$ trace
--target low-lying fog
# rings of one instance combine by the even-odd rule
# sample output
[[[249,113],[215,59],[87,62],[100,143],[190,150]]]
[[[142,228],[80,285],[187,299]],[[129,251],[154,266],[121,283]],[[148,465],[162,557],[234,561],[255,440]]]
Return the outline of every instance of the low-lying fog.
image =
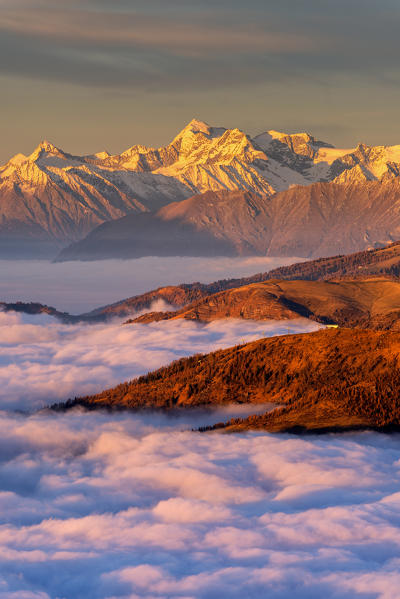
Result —
[[[148,257],[134,260],[112,260],[104,261],[53,263],[45,261],[14,261],[0,260],[0,301],[13,302],[18,300],[40,302],[71,313],[81,313],[161,286],[200,281],[204,283],[209,283],[222,278],[241,277],[267,271],[280,266],[304,260],[297,258],[283,258],[255,257],[233,258]]]

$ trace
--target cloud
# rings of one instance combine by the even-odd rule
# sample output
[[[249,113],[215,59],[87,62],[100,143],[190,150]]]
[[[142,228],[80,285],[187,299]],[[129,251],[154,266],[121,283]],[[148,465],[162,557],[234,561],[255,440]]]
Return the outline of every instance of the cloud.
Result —
[[[0,413],[0,519],[0,596],[36,598],[61,597],[66,599],[165,598],[215,599],[220,596],[283,599],[294,595],[300,599],[325,596],[329,599],[395,599],[398,586],[399,515],[399,437],[366,433],[300,438],[259,433],[238,435],[202,434],[181,430],[179,425],[165,417],[137,416],[76,411],[65,414],[29,416]],[[315,484],[326,491],[324,496],[315,492]]]
[[[141,6],[119,1],[113,7],[102,2],[68,3],[63,0],[34,2],[23,0],[3,0],[0,21],[1,36],[0,50],[7,60],[0,60],[0,72],[54,81],[70,82],[85,86],[172,91],[178,86],[184,90],[219,88],[248,84],[254,86],[270,81],[327,81],[327,75],[355,73],[382,79],[390,68],[397,72],[397,63],[399,11],[392,0],[379,4],[352,0],[331,5],[327,2],[281,2],[251,0],[245,7],[236,1],[215,6],[204,0],[195,4],[179,2],[163,3],[152,0]]]
[[[231,52],[248,52],[267,51],[273,53],[287,53],[309,51],[315,47],[310,38],[294,33],[282,33],[274,31],[266,31],[255,24],[250,27],[241,27],[237,24],[228,28],[222,25],[198,22],[192,23],[182,19],[175,14],[151,15],[138,11],[96,12],[83,9],[75,10],[66,7],[56,9],[53,3],[42,7],[14,6],[2,9],[1,29],[29,36],[72,43],[99,44],[138,48],[159,48],[175,53],[187,55],[202,53],[210,54],[216,51]]]
[[[216,321],[207,325],[187,321],[161,322],[148,325],[123,325],[123,320],[97,325],[64,325],[46,315],[30,317],[11,312],[0,313],[0,407],[32,409],[79,395],[94,393],[155,369],[180,357],[206,352],[271,335],[316,330],[321,325],[304,319],[279,322],[274,321],[262,322],[235,320]]]

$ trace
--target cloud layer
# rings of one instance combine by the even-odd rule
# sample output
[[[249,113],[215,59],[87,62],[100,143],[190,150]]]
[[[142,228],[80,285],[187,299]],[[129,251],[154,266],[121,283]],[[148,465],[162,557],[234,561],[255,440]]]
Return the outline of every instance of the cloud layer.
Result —
[[[399,583],[400,517],[400,435],[387,436],[369,433],[301,437],[255,433],[235,435],[193,433],[192,428],[262,409],[232,406],[212,411],[196,410],[181,413],[111,414],[75,410],[62,414],[43,412],[31,416],[14,413],[16,407],[29,409],[72,395],[96,390],[152,369],[177,357],[274,334],[310,330],[320,325],[306,321],[258,322],[229,320],[201,326],[191,322],[169,322],[124,326],[118,321],[105,325],[63,326],[49,316],[30,317],[12,313],[0,314],[0,599],[200,599],[241,598],[302,599],[397,599]]]
[[[161,598],[210,599],[221,597],[258,599],[265,596],[275,599],[325,597],[329,599],[393,599],[398,598],[400,526],[399,461],[400,437],[365,433],[350,435],[300,438],[265,434],[227,435],[179,431],[176,423],[152,421],[151,417],[114,416],[78,412],[54,416],[19,417],[5,413],[0,414],[0,444],[2,459],[0,466],[0,572],[0,598],[37,599],[85,597],[89,599],[157,599]]]
[[[187,321],[153,323],[149,325],[124,325],[118,320],[111,324],[91,325],[63,325],[47,315],[29,317],[10,312],[0,312],[0,407],[32,409],[72,397],[96,392],[157,368],[183,356],[207,352],[270,335],[316,330],[321,325],[307,320],[258,322],[235,320],[216,321],[205,326]]]

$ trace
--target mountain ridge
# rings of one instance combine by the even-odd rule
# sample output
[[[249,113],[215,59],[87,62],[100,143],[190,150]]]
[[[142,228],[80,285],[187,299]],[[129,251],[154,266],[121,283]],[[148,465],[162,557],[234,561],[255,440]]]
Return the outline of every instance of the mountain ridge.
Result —
[[[133,215],[109,222],[93,230],[87,237],[63,250],[56,260],[90,260],[122,257],[133,258],[149,255],[182,255],[181,247],[178,243],[174,249],[174,239],[180,240],[180,228],[187,227],[195,237],[201,233],[214,239],[214,244],[221,244],[221,255],[297,256],[307,258],[316,258],[349,253],[386,245],[400,238],[400,178],[391,178],[383,182],[371,181],[345,183],[329,182],[312,183],[306,186],[292,186],[285,191],[263,196],[249,191],[211,191],[190,197],[179,202],[172,202],[140,221]],[[185,255],[210,255],[208,243],[196,245],[196,251]],[[158,241],[165,234],[164,248]]]
[[[266,272],[257,273],[250,276],[239,278],[222,279],[206,284],[198,282],[160,287],[139,295],[126,298],[105,306],[101,306],[81,315],[69,315],[51,308],[53,314],[62,320],[75,321],[100,321],[115,317],[122,318],[129,318],[140,312],[148,312],[152,310],[155,303],[163,302],[171,306],[171,309],[178,310],[183,308],[191,303],[220,292],[267,281],[273,279],[283,281],[291,280],[326,281],[357,280],[377,278],[396,281],[400,280],[400,241],[381,248],[359,252],[347,255],[340,255],[279,267]],[[3,308],[13,310],[13,306],[17,305],[19,311],[26,311],[31,314],[31,304],[21,302],[13,303],[2,302]],[[47,306],[39,305],[47,310]]]
[[[334,324],[343,327],[360,327],[379,330],[384,329],[397,330],[400,326],[400,282],[377,278],[359,280],[323,281],[290,280],[284,281],[273,279],[222,291],[203,297],[176,311],[164,312],[151,312],[137,317],[127,323],[148,323],[156,321],[185,319],[204,323],[227,318],[240,318],[260,321],[267,320],[288,320],[300,318],[306,318],[325,324]]]
[[[287,134],[271,130],[252,137],[237,128],[212,127],[194,118],[168,145],[157,148],[136,145],[119,154],[111,155],[107,151],[79,157],[68,153],[46,140],[42,141],[30,155],[17,154],[0,168],[0,250],[15,241],[15,245],[36,240],[60,246],[83,237],[96,226],[104,222],[122,217],[131,212],[155,211],[174,201],[180,201],[197,194],[212,191],[248,191],[267,197],[289,189],[292,185],[307,186],[317,182],[335,181],[348,183],[385,182],[400,178],[400,146],[368,146],[361,144],[351,149],[337,149],[305,133]]]

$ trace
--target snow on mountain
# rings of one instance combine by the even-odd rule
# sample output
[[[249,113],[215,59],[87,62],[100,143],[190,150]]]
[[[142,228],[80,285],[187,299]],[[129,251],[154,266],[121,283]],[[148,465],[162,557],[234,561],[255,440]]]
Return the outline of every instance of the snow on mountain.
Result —
[[[109,156],[79,157],[65,153],[48,142],[43,141],[28,158],[19,153],[0,169],[0,234],[10,236],[26,235],[26,226],[34,226],[32,235],[37,236],[38,232],[44,238],[65,242],[81,238],[96,226],[105,221],[121,217],[133,211],[140,212],[157,209],[170,202],[183,199],[191,195],[189,189],[178,181],[158,174],[136,172],[123,169],[113,169],[102,164]]]
[[[42,141],[30,156],[16,155],[0,168],[0,239],[5,236],[24,236],[41,237],[63,243],[79,239],[104,221],[119,218],[131,212],[155,211],[174,201],[180,201],[196,194],[211,191],[250,191],[265,197],[264,201],[277,192],[285,191],[292,186],[307,186],[316,182],[330,182],[349,184],[390,180],[400,176],[400,146],[367,146],[360,143],[356,148],[338,149],[305,133],[288,134],[271,129],[253,138],[237,128],[213,127],[194,118],[167,146],[156,148],[135,145],[120,154],[112,155],[104,151],[87,156],[75,156],[67,153],[47,141]]]

